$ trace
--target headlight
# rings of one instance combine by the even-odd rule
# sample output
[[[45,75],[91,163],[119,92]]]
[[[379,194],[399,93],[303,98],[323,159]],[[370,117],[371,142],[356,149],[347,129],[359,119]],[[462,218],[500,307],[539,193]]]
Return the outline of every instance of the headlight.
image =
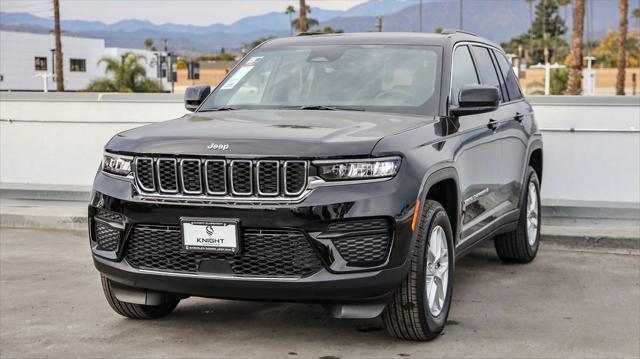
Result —
[[[114,174],[119,175],[126,176],[131,173],[133,157],[126,156],[109,153],[105,153],[103,160],[103,171]]]
[[[400,157],[385,157],[387,158],[355,160],[329,161],[313,161],[318,168],[318,175],[325,180],[329,181],[344,180],[374,179],[377,178],[389,178],[395,176],[398,171],[401,161]]]

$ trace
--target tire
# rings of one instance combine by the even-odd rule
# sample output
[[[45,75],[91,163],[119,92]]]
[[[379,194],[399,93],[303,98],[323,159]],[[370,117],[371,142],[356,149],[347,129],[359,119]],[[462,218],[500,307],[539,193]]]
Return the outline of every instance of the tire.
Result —
[[[453,248],[453,237],[449,219],[444,209],[438,202],[426,200],[424,206],[419,223],[417,235],[412,247],[409,273],[401,285],[395,292],[383,313],[383,318],[386,328],[390,335],[401,339],[419,341],[429,341],[438,336],[444,328],[449,313],[453,283],[454,253]],[[442,252],[447,254],[447,258],[436,267],[429,267],[438,270],[445,261],[447,265],[446,278],[439,283],[446,283],[443,302],[440,306],[440,311],[435,314],[431,311],[429,297],[428,288],[433,288],[427,284],[427,261],[431,261],[430,253],[432,237],[436,238],[433,243],[446,243],[446,248]],[[437,249],[435,244],[433,250]]]
[[[528,167],[524,190],[524,194],[520,206],[521,211],[520,216],[516,230],[496,236],[494,239],[495,249],[500,259],[505,262],[520,263],[527,263],[532,261],[536,256],[539,248],[541,215],[540,206],[540,183],[537,175],[533,167]],[[530,217],[535,220],[535,234],[530,230],[532,225],[529,221]],[[531,209],[535,210],[532,213]]]
[[[118,300],[113,292],[110,280],[105,275],[101,274],[101,281],[104,294],[111,308],[117,313],[125,317],[133,319],[154,319],[163,317],[169,314],[173,311],[180,301],[179,297],[172,299],[160,305],[145,305],[129,303]]]

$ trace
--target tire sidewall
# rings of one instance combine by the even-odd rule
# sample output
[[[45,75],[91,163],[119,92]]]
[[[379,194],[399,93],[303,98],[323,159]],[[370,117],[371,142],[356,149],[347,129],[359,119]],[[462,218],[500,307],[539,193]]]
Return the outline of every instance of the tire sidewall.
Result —
[[[451,301],[453,287],[454,261],[453,238],[451,226],[447,215],[444,209],[440,205],[430,218],[425,218],[428,224],[426,233],[421,234],[424,239],[422,242],[419,267],[421,270],[417,276],[418,281],[417,286],[420,291],[419,295],[421,316],[426,323],[430,331],[435,332],[439,332],[444,328],[449,312]],[[444,305],[439,315],[434,317],[429,309],[426,286],[426,274],[427,256],[430,243],[430,238],[433,228],[439,225],[444,229],[447,241],[449,266],[447,289]]]
[[[529,167],[527,177],[521,209],[521,218],[520,223],[526,243],[528,252],[530,256],[535,256],[539,248],[541,227],[541,218],[540,183],[537,174],[533,168]],[[527,208],[529,193],[529,186],[532,182],[536,188],[537,206],[537,212],[538,226],[535,241],[533,245],[529,244],[529,237],[527,229]]]

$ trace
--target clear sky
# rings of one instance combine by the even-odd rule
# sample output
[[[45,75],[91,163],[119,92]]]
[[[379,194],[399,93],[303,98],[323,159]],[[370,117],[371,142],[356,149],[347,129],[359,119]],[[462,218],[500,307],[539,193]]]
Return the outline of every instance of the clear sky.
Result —
[[[243,17],[262,14],[273,11],[283,11],[289,5],[293,5],[297,8],[299,1],[295,0],[60,0],[61,16],[62,20],[97,20],[109,24],[120,20],[132,18],[146,20],[159,24],[170,22],[179,24],[208,25],[215,23],[229,24]],[[26,12],[41,17],[52,17],[52,0],[0,0],[0,11],[11,12]],[[361,3],[366,0],[307,0],[308,5],[315,7],[344,10]]]

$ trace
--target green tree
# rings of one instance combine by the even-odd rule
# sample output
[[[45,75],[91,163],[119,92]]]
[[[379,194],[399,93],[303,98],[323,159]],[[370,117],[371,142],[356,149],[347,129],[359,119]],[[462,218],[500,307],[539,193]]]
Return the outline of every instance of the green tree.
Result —
[[[342,33],[345,32],[341,29],[334,29],[330,26],[325,26],[322,30],[322,32],[327,33]]]
[[[296,11],[294,7],[292,5],[288,5],[285,11],[285,14],[289,16],[290,32],[291,35],[293,35],[292,16]]]
[[[519,45],[528,50],[528,58],[530,63],[543,63],[545,59],[544,49],[548,47],[550,62],[562,62],[569,52],[569,47],[567,42],[564,38],[567,28],[564,21],[559,14],[559,7],[562,0],[540,0],[537,4],[535,10],[535,17],[528,31],[513,38],[508,42],[501,44],[507,52],[516,53]]]
[[[315,26],[318,26],[319,24],[318,20],[317,20],[313,18],[308,18],[306,19],[307,23],[307,28],[309,29]],[[294,29],[300,31],[300,20],[298,19],[294,19],[291,24]]]
[[[266,36],[268,37],[263,37],[256,40],[250,43],[244,44],[244,48],[247,52],[253,49],[258,46],[264,42],[272,39],[276,37],[272,36]]]
[[[148,50],[151,50],[153,48],[154,42],[152,38],[146,38],[144,41],[145,48]]]
[[[140,61],[147,61],[144,55],[127,52],[117,58],[104,56],[99,60],[98,64],[104,63],[106,68],[104,73],[113,75],[111,78],[107,77],[93,80],[85,90],[89,92],[162,92],[164,91],[160,83],[146,77],[146,71],[144,66],[140,64]]]
[[[603,36],[593,54],[596,58],[596,63],[600,66],[612,68],[618,66],[619,38],[619,31],[611,30]],[[629,67],[636,67],[640,66],[640,45],[639,47],[640,32],[635,31],[629,33],[626,40],[626,59]]]

